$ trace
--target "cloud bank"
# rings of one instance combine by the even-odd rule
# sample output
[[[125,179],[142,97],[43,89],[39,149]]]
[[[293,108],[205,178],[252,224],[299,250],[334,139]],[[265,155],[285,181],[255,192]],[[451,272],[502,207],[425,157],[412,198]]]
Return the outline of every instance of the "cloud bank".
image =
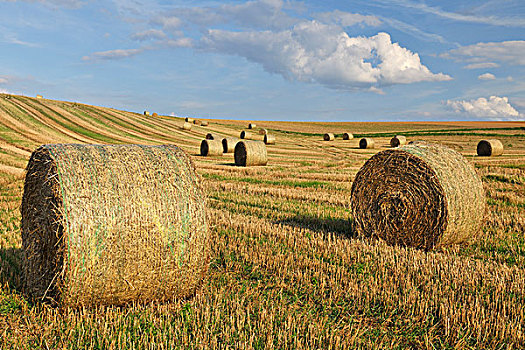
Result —
[[[518,112],[509,102],[507,97],[490,96],[489,99],[482,97],[472,100],[447,100],[446,105],[455,112],[461,114],[465,114],[476,117],[494,120],[516,120],[523,119],[524,115]]]
[[[458,61],[471,63],[464,68],[472,69],[479,68],[491,68],[501,66],[497,62],[516,66],[525,65],[525,41],[504,41],[502,42],[483,42],[454,49],[440,55],[440,57],[451,59]]]

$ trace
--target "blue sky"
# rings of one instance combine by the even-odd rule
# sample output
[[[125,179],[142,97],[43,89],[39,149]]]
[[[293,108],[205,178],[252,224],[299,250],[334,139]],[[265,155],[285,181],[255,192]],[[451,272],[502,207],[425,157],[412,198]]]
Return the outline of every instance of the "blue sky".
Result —
[[[216,118],[311,121],[500,120],[525,120],[525,2],[521,0],[497,1],[443,1],[397,0],[341,1],[282,1],[278,0],[232,1],[88,0],[0,0],[0,91],[31,96],[41,94],[48,98],[74,101],[140,112],[145,109],[167,115],[189,115]]]

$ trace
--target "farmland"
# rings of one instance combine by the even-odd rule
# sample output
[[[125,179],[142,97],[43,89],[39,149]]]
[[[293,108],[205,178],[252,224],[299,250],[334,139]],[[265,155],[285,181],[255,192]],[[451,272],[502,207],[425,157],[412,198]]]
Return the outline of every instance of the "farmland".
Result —
[[[208,127],[193,126],[191,131],[182,130],[183,119],[159,116],[155,118],[134,113],[74,103],[0,94],[0,348],[237,348],[438,348],[524,348],[525,341],[525,122],[326,123],[256,122],[276,136],[276,145],[268,145],[269,166],[241,168],[233,166],[233,154],[206,158],[198,156],[200,142],[208,132],[237,136],[248,122],[233,120],[211,120]],[[207,279],[193,298],[169,303],[76,309],[55,308],[27,299],[22,292],[21,267],[20,206],[26,164],[33,150],[43,143],[107,143],[176,144],[192,155],[207,192],[211,258]],[[430,252],[391,246],[355,235],[350,208],[350,188],[357,171],[373,154],[388,147],[390,138],[397,134],[406,135],[409,140],[426,140],[444,144],[462,153],[476,167],[486,189],[487,213],[482,232],[467,245]],[[499,138],[505,147],[505,155],[489,158],[475,156],[476,144],[481,138]],[[376,149],[358,150],[359,137],[375,137]],[[337,140],[330,142],[321,141],[324,132],[334,132]],[[356,139],[343,141],[340,134],[347,131],[354,133]]]

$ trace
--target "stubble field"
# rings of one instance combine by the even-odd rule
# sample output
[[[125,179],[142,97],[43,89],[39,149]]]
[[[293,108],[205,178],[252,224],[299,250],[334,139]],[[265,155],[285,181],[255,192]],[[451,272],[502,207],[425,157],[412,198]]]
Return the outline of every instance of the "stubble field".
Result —
[[[205,158],[198,156],[200,142],[208,132],[237,136],[247,122],[210,120],[210,127],[194,126],[190,132],[181,130],[182,119],[167,117],[154,118],[107,108],[0,94],[0,348],[115,348],[240,348],[245,349],[295,348],[299,349],[378,348],[494,348],[501,349],[524,348],[525,342],[525,122],[461,123],[318,123],[256,122],[276,136],[277,145],[268,145],[269,166],[241,168],[233,166],[233,155]],[[207,278],[195,297],[170,303],[77,309],[55,308],[28,299],[22,292],[20,218],[19,208],[22,195],[25,167],[32,151],[43,143],[105,143],[176,144],[192,155],[208,195],[211,259]],[[466,156],[482,178],[487,198],[487,213],[482,232],[468,245],[430,252],[389,246],[384,243],[355,236],[350,211],[350,190],[354,176],[368,158],[389,146],[390,137],[397,134],[406,135],[409,140],[427,140],[447,145]],[[482,138],[499,138],[506,148],[503,156],[488,158],[475,156],[476,143]],[[358,137],[349,141],[322,142],[323,132],[345,133],[352,132]],[[378,146],[375,150],[361,150],[356,147],[361,136],[374,137]]]

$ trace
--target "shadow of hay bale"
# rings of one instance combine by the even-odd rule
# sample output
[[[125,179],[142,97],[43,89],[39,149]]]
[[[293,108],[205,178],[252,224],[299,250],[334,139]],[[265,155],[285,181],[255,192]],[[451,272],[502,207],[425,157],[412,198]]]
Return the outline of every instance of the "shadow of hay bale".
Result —
[[[21,291],[23,287],[22,269],[21,264],[23,253],[21,248],[16,248],[13,247],[9,248],[0,248],[0,283],[3,285],[8,285],[16,290]]]
[[[293,227],[298,227],[325,234],[333,234],[340,237],[349,238],[353,238],[357,237],[357,233],[354,228],[354,221],[352,218],[348,219],[336,218],[321,218],[313,216],[303,215],[299,215],[294,217],[284,219],[274,220],[273,223],[277,224],[281,224]]]

